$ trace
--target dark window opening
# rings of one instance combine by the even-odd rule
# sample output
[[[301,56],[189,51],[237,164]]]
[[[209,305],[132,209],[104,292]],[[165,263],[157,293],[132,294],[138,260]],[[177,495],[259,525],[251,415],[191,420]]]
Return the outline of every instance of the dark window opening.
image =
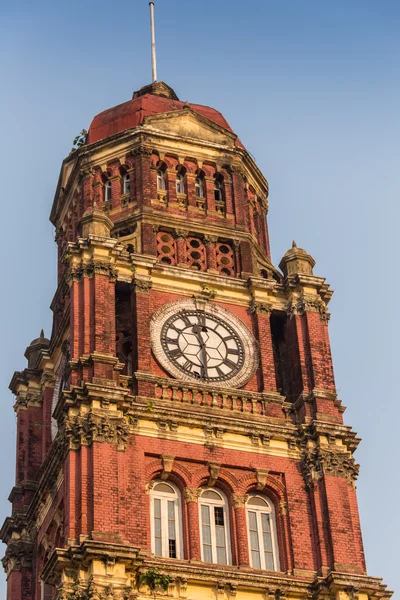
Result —
[[[174,539],[169,539],[169,558],[177,558],[176,540]]]
[[[220,526],[224,526],[224,514],[223,507],[214,507],[215,525]]]
[[[277,313],[271,314],[271,332],[272,338],[275,373],[278,391],[287,397],[290,393],[289,368],[287,346],[285,337],[286,317],[283,313]]]

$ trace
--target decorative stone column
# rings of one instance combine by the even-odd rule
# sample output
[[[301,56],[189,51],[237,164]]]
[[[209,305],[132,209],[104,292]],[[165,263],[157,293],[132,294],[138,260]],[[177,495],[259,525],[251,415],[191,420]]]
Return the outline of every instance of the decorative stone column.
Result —
[[[206,246],[207,268],[207,271],[213,273],[218,274],[217,264],[216,257],[216,244],[218,240],[217,236],[208,235],[204,237],[204,241]]]
[[[190,526],[190,530],[187,534],[188,540],[189,559],[192,561],[201,561],[200,530],[199,516],[198,501],[201,491],[200,489],[190,488],[186,488],[184,494],[187,507],[187,521]]]
[[[235,512],[236,527],[237,545],[239,566],[249,566],[250,562],[249,558],[248,541],[245,507],[249,495],[239,495],[233,494],[232,498],[232,502]]]
[[[184,229],[176,229],[176,238],[177,266],[186,268],[188,266],[186,258],[186,240],[189,234],[189,231]]]

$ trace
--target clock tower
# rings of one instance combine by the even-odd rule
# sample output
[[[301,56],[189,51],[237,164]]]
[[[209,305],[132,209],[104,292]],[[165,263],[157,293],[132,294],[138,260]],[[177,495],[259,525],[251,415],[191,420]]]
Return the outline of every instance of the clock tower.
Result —
[[[7,573],[7,600],[130,600],[164,596],[185,600],[307,600],[314,599],[366,600],[391,598],[381,580],[367,575],[355,491],[358,468],[353,456],[360,439],[343,421],[344,408],[336,393],[328,333],[328,304],[332,294],[324,278],[314,274],[315,260],[293,242],[277,268],[271,261],[267,224],[268,182],[221,113],[210,107],[184,102],[165,83],[154,83],[134,93],[133,99],[95,116],[83,144],[64,159],[50,218],[55,227],[58,250],[58,284],[52,303],[54,318],[50,340],[41,335],[26,348],[27,367],[13,376],[10,387],[16,397],[17,431],[16,483],[11,493],[12,513],[0,531],[7,548],[3,563]]]

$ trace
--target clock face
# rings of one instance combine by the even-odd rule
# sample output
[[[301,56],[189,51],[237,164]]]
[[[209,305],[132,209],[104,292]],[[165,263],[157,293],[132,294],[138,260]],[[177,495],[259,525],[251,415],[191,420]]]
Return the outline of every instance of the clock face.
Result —
[[[168,318],[162,327],[161,340],[163,348],[170,361],[184,374],[189,375],[195,378],[211,382],[228,380],[238,373],[243,366],[245,353],[244,348],[239,335],[231,325],[219,317],[200,310],[183,310]]]
[[[199,308],[195,299],[185,299],[162,306],[151,318],[151,340],[153,353],[165,370],[181,381],[204,382],[217,387],[236,388],[247,382],[254,373],[258,364],[258,353],[256,343],[250,331],[238,317],[221,307],[210,302]]]

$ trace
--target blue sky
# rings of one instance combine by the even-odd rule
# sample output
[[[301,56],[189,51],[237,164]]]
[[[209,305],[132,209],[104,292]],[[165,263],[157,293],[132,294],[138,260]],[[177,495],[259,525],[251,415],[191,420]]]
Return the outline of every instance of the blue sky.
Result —
[[[336,292],[331,303],[330,331],[338,391],[347,409],[345,419],[364,439],[355,457],[361,464],[358,494],[369,574],[383,577],[393,590],[398,570],[398,539],[400,535],[397,419],[400,326],[397,302],[399,296],[398,253],[400,128],[399,105],[400,3],[391,1],[249,0],[204,0],[200,3],[187,0],[157,0],[156,15],[159,78],[171,85],[182,99],[219,108],[255,158],[270,183],[269,229],[275,265],[294,239],[316,258],[315,274],[325,276]],[[0,429],[0,516],[10,514],[7,499],[14,477],[15,422],[8,384],[14,371],[25,367],[23,351],[43,326],[48,335],[51,327],[50,301],[55,290],[56,249],[48,217],[62,160],[71,149],[73,137],[99,112],[129,99],[134,91],[151,80],[147,0],[136,0],[116,6],[102,0],[68,0],[26,2],[15,0],[0,7],[0,44],[2,93],[0,99],[3,234],[2,288],[0,314],[3,341],[0,352],[0,387],[2,394]]]

